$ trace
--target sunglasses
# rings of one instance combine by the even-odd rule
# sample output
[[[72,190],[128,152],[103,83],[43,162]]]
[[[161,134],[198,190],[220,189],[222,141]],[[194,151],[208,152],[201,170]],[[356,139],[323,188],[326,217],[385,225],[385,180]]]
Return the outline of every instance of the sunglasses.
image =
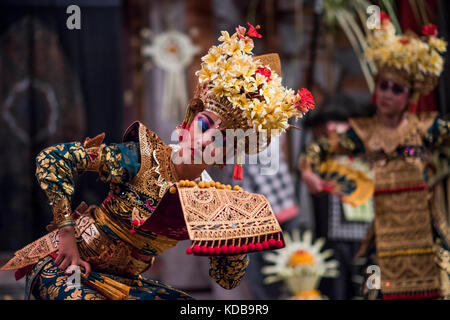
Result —
[[[382,80],[379,85],[380,90],[385,91],[389,90],[389,89],[396,95],[403,94],[408,88],[402,85],[386,80]]]

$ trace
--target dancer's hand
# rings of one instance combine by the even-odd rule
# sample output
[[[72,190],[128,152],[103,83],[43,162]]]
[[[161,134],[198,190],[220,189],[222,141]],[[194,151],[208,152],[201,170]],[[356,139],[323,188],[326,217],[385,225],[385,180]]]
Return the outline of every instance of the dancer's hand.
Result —
[[[303,181],[306,185],[308,189],[311,194],[316,194],[321,192],[324,191],[324,185],[326,185],[325,181],[322,180],[318,175],[314,173],[310,170],[305,170],[303,171],[302,172],[302,179]]]
[[[91,268],[89,263],[81,259],[79,253],[75,237],[75,231],[73,226],[67,226],[59,229],[59,235],[58,256],[55,261],[59,269],[67,273],[67,268],[72,265],[84,267],[85,271],[84,277],[88,277],[91,271]]]

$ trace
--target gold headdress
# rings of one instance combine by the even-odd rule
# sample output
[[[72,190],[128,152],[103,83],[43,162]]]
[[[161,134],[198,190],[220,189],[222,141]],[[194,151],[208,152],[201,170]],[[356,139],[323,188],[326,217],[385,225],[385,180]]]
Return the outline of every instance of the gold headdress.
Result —
[[[437,28],[433,25],[424,26],[422,38],[411,32],[396,36],[395,29],[387,15],[382,13],[381,17],[382,21],[381,29],[374,30],[372,34],[368,36],[367,41],[368,46],[365,52],[366,59],[374,62],[378,70],[378,75],[386,76],[397,82],[407,86],[414,90],[415,96],[413,99],[418,99],[420,94],[428,94],[436,87],[438,78],[443,70],[444,59],[441,54],[446,51],[447,44],[443,39],[437,38]]]
[[[222,129],[252,129],[257,133],[266,130],[268,138],[280,134],[289,127],[288,119],[292,117],[301,117],[315,106],[313,97],[307,89],[299,90],[296,94],[294,90],[283,87],[281,83],[281,68],[280,60],[277,54],[270,54],[254,57],[252,53],[254,45],[252,37],[262,38],[256,30],[260,28],[249,25],[249,30],[240,26],[236,28],[236,32],[231,37],[227,31],[222,31],[218,40],[222,43],[211,47],[206,55],[202,59],[201,69],[196,73],[199,79],[195,97],[190,104],[182,127],[189,126],[196,112],[204,110],[214,112],[222,118]]]

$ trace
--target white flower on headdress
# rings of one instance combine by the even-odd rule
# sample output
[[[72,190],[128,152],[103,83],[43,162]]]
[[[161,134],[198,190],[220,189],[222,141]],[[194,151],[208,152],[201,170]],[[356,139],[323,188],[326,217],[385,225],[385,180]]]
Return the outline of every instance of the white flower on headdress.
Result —
[[[439,52],[441,53],[446,52],[447,44],[444,40],[437,38],[430,38],[429,43],[430,46],[434,48]]]
[[[226,43],[231,41],[231,37],[230,37],[228,32],[226,31],[221,31],[221,36],[217,39],[220,41]]]

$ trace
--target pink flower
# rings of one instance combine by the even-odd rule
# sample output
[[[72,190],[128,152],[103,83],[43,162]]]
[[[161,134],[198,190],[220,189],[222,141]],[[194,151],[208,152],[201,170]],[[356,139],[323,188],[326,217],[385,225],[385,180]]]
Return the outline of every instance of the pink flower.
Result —
[[[433,24],[430,24],[423,26],[422,33],[424,35],[428,35],[432,37],[436,37],[438,35],[437,26]]]
[[[239,26],[235,28],[237,34],[240,40],[245,39],[246,37],[246,28],[239,25]]]
[[[266,77],[266,78],[268,82],[271,81],[271,70],[265,67],[258,67],[255,73],[255,75],[259,73],[260,74]]]
[[[247,24],[249,25],[249,29],[247,33],[247,35],[251,37],[262,38],[262,35],[257,32],[257,29],[260,29],[260,26],[258,25],[255,27],[248,22]]]

